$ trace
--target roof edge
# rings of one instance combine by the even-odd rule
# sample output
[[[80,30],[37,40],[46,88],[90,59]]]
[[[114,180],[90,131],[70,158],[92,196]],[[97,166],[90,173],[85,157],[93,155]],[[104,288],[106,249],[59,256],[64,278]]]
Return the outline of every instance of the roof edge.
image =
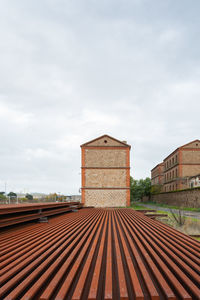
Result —
[[[163,162],[164,162],[172,155],[177,151],[184,148],[186,146],[192,143],[196,142],[200,142],[200,140],[196,139],[197,140],[194,140],[181,146],[177,148],[172,152],[165,158],[164,158]]]
[[[162,162],[158,164],[152,169],[150,170],[152,171],[156,168],[163,165],[164,167],[164,162]]]
[[[98,137],[85,143],[79,146],[82,147],[86,146],[90,143],[95,142],[95,141],[105,137],[107,137],[115,141],[120,143],[125,146],[131,148],[131,147],[130,145],[119,140],[110,136],[110,135],[105,134],[103,135]],[[101,147],[100,145],[99,147]]]

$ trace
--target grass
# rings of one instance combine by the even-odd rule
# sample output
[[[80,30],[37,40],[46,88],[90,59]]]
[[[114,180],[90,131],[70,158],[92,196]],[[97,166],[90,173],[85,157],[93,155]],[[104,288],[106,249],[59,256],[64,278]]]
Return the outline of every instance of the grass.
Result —
[[[131,205],[132,206],[128,207],[136,210],[144,210],[145,208],[145,207],[136,203],[131,203]]]
[[[165,204],[152,202],[142,202],[145,204],[153,205],[155,206],[167,208],[172,209],[176,209],[180,210],[179,209],[183,210],[188,211],[200,212],[200,208],[196,208],[186,207],[173,206]]]
[[[185,217],[185,221],[184,225],[180,226],[178,225],[172,216],[171,212],[169,211],[158,210],[155,212],[160,213],[166,214],[169,216],[166,218],[159,218],[160,221],[182,232],[188,235],[196,234],[200,234],[200,220],[190,217]],[[133,203],[132,202],[130,208],[137,210],[145,209],[145,207],[136,202]],[[164,207],[171,208],[173,207],[165,205],[163,205],[161,206]],[[193,238],[195,239],[199,241],[200,241],[200,238]],[[178,209],[180,209],[181,208],[175,207],[172,208]],[[159,206],[161,205],[156,205]]]
[[[158,211],[156,212],[168,214],[168,218],[159,218],[160,221],[182,232],[188,235],[191,235],[200,234],[200,220],[198,219],[193,218],[189,217],[185,217],[185,221],[183,225],[181,226],[178,224],[172,216],[171,212],[162,211]],[[196,238],[194,239],[200,240],[200,238]],[[176,215],[178,216],[177,213]]]

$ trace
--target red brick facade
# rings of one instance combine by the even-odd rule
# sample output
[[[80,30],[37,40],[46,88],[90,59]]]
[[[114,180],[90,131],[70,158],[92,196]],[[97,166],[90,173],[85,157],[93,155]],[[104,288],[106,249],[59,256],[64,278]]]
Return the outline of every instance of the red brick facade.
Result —
[[[196,140],[189,143],[178,148],[163,160],[163,191],[165,192],[183,189],[190,187],[189,182],[189,178],[192,176],[200,173],[200,140]],[[157,177],[154,176],[157,171],[158,174],[158,164],[152,171],[152,185],[156,184]]]
[[[163,185],[164,181],[164,163],[161,163],[159,164],[151,170],[151,184],[154,185]]]

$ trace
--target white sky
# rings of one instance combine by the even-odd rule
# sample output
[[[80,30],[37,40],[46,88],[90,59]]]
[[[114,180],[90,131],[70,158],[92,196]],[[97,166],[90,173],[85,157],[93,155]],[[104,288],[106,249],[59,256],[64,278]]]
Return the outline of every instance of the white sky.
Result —
[[[200,0],[176,0],[114,0],[94,1],[44,0],[39,1],[27,0],[1,0],[0,5],[0,136],[1,140],[0,153],[0,192],[7,181],[7,191],[50,192],[59,192],[67,194],[77,194],[80,186],[80,144],[106,133],[120,140],[127,140],[132,147],[131,156],[131,175],[137,179],[150,176],[150,170],[178,146],[199,138],[200,126],[199,118],[200,112],[200,44],[199,40],[200,20],[199,16]]]

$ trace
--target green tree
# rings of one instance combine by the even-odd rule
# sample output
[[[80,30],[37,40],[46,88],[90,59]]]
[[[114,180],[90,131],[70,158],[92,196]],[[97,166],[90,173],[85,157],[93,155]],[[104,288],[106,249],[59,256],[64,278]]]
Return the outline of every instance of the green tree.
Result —
[[[13,192],[10,192],[8,195],[9,197],[13,199],[16,198],[17,198],[17,194]]]
[[[0,202],[4,202],[6,199],[5,192],[0,192]]]
[[[141,200],[143,196],[150,196],[151,184],[151,179],[147,177],[148,178],[137,180],[133,179],[133,177],[130,177],[130,187],[131,197],[131,201],[136,201]]]
[[[33,196],[32,195],[27,193],[25,197],[26,198],[28,198],[26,199],[32,201],[33,200]]]

